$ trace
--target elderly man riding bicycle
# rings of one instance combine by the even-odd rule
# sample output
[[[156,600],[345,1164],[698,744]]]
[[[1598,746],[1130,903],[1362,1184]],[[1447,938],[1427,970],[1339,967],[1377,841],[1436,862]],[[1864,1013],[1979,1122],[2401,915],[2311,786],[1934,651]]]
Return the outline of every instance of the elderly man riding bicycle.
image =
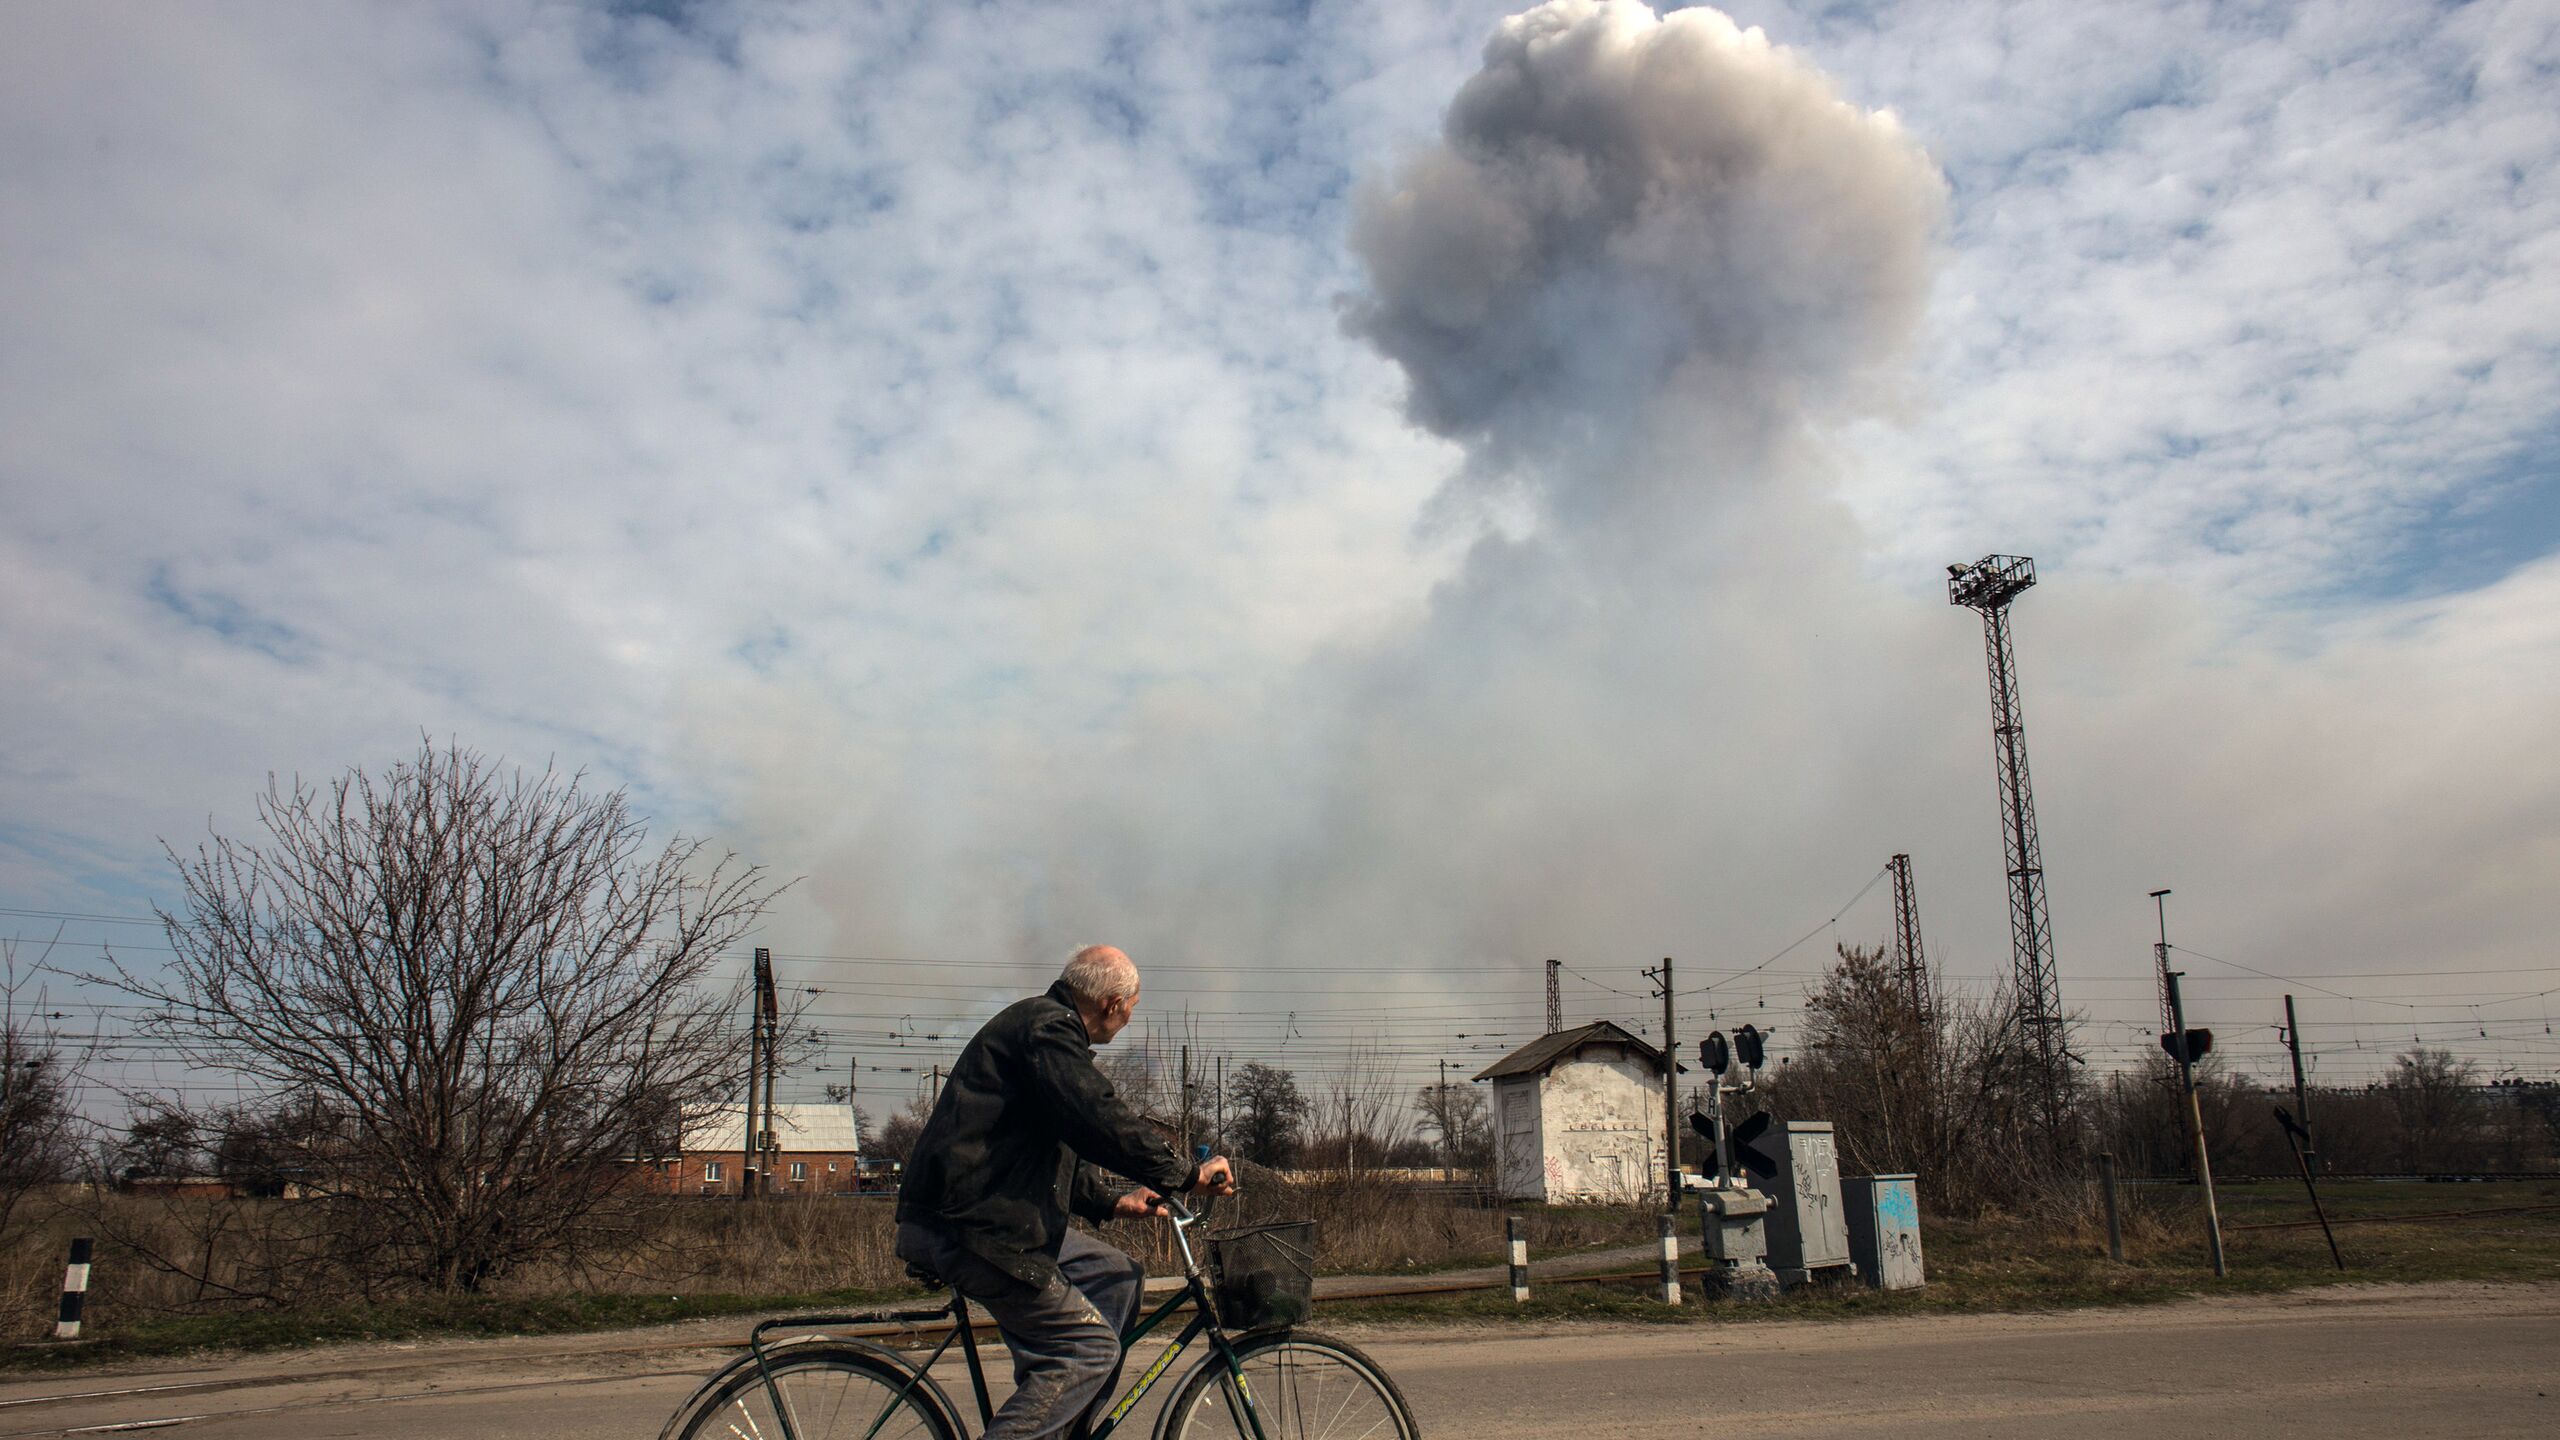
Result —
[[[916,1272],[948,1285],[992,1314],[1014,1358],[1017,1388],[986,1431],[987,1440],[1033,1440],[1067,1433],[1107,1398],[1122,1355],[1121,1336],[1140,1309],[1144,1270],[1131,1256],[1066,1224],[1069,1212],[1091,1220],[1159,1214],[1164,1192],[1232,1194],[1236,1185],[1226,1157],[1187,1162],[1117,1095],[1095,1065],[1092,1046],[1107,1043],[1127,1025],[1139,1001],[1139,972],[1126,955],[1107,945],[1078,949],[1047,993],[1009,1005],[978,1032],[956,1061],[908,1161],[897,1207],[897,1253]],[[1135,1184],[1113,1184],[1106,1170]]]

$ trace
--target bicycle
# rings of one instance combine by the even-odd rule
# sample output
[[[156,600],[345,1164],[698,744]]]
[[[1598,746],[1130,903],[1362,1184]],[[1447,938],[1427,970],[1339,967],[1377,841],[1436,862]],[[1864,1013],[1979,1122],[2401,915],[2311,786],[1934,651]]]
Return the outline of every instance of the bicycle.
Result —
[[[759,1323],[749,1335],[749,1353],[708,1379],[671,1419],[660,1440],[962,1440],[966,1433],[953,1399],[929,1373],[957,1341],[961,1346],[982,1430],[994,1415],[967,1300],[954,1289],[947,1304],[935,1309],[777,1318]],[[1231,1328],[1228,1317],[1251,1321],[1258,1296],[1230,1296],[1224,1313],[1187,1235],[1204,1218],[1169,1196],[1164,1201],[1182,1260],[1185,1286],[1122,1334],[1124,1353],[1187,1304],[1196,1312],[1177,1337],[1088,1432],[1087,1440],[1107,1440],[1187,1349],[1205,1334],[1210,1347],[1181,1378],[1157,1421],[1155,1440],[1249,1437],[1253,1440],[1418,1440],[1418,1430],[1400,1390],[1376,1363],[1349,1343],[1284,1322]],[[774,1330],[886,1322],[913,1325],[947,1318],[953,1329],[920,1365],[896,1350],[855,1337],[812,1333],[767,1346],[765,1336]],[[1208,1239],[1215,1257],[1223,1237]]]

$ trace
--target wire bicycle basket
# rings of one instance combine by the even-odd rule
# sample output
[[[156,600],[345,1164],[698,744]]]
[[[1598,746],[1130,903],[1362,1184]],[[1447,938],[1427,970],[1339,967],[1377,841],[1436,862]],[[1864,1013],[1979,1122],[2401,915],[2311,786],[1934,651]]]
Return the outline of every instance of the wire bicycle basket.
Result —
[[[1241,1331],[1278,1328],[1301,1324],[1311,1316],[1317,1227],[1314,1221],[1284,1221],[1239,1228],[1214,1235],[1209,1238],[1209,1271],[1214,1284],[1220,1322],[1229,1329]]]

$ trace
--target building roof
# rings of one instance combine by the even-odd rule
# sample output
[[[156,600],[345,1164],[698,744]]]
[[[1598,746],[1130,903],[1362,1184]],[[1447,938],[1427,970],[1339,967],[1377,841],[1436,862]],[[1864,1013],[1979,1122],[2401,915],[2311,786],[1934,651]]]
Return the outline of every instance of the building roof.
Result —
[[[1587,1044],[1608,1043],[1626,1046],[1659,1071],[1663,1060],[1660,1051],[1613,1022],[1599,1021],[1581,1027],[1548,1033],[1515,1050],[1473,1078],[1478,1081],[1542,1073],[1572,1057]]]
[[[777,1147],[785,1152],[857,1153],[859,1149],[858,1123],[852,1106],[832,1103],[776,1102],[774,1125]],[[688,1117],[682,1147],[688,1153],[744,1152],[745,1119],[741,1107],[728,1107],[699,1112]]]

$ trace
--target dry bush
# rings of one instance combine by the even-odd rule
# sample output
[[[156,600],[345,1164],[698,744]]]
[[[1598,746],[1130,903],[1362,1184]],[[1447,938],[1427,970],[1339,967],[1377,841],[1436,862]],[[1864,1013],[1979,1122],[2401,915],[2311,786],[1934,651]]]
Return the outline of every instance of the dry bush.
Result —
[[[1319,1226],[1318,1268],[1325,1273],[1381,1273],[1442,1267],[1461,1262],[1493,1263],[1503,1250],[1507,1211],[1467,1203],[1443,1189],[1364,1175],[1301,1179],[1246,1166],[1241,1194],[1214,1214],[1215,1229],[1284,1220],[1314,1220]],[[1533,1254],[1641,1242],[1655,1237],[1656,1211],[1626,1207],[1586,1206],[1521,1209]],[[1176,1263],[1168,1228],[1156,1222],[1121,1221],[1102,1228],[1103,1236],[1146,1262],[1152,1273],[1172,1273]]]
[[[625,1293],[812,1293],[842,1289],[886,1289],[909,1284],[893,1251],[893,1205],[882,1200],[808,1195],[764,1198],[744,1205],[734,1200],[686,1199],[665,1203],[650,1244],[617,1257],[617,1265],[579,1277],[592,1288]],[[547,1277],[526,1276],[534,1284]]]
[[[311,1219],[312,1200],[215,1200],[101,1191],[65,1207],[45,1232],[10,1250],[0,1281],[31,1336],[35,1318],[50,1315],[63,1241],[75,1231],[100,1238],[90,1312],[102,1326],[124,1317],[335,1308],[370,1298],[360,1276],[325,1264],[332,1237]],[[841,1290],[887,1291],[910,1284],[893,1252],[893,1206],[876,1199],[796,1195],[752,1202],[648,1196],[635,1213],[645,1218],[645,1238],[619,1249],[515,1268],[488,1289],[493,1295],[808,1295]],[[1308,1218],[1320,1225],[1319,1267],[1328,1273],[1415,1270],[1499,1260],[1506,1212],[1462,1203],[1445,1190],[1374,1178],[1292,1181],[1271,1172],[1248,1172],[1244,1194],[1215,1214],[1216,1227]],[[1651,1239],[1656,1219],[1651,1210],[1594,1206],[1522,1210],[1533,1254],[1544,1256]],[[1160,1275],[1177,1273],[1170,1227],[1158,1221],[1118,1221],[1101,1231]]]

